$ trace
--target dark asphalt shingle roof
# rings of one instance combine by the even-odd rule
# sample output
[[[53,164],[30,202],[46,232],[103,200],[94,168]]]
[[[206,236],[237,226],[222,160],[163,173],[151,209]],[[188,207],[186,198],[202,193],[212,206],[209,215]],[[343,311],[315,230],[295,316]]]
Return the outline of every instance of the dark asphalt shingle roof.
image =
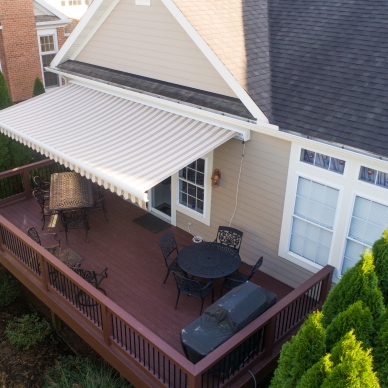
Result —
[[[272,122],[284,130],[290,130],[321,139],[365,150],[388,157],[388,0],[269,0],[269,10],[272,104]]]
[[[38,15],[36,16],[35,17],[35,22],[44,22],[55,21],[60,20],[60,18],[56,16],[52,15]]]
[[[247,119],[254,120],[253,116],[239,99],[208,92],[162,81],[119,71],[77,61],[69,60],[57,66],[57,67],[63,71],[106,82],[112,84],[126,87],[169,98],[175,100],[221,112]]]

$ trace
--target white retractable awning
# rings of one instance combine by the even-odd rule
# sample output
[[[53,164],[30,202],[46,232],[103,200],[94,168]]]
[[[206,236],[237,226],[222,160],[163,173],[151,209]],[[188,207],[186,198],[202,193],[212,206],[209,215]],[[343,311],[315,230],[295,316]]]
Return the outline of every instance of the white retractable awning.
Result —
[[[0,124],[1,132],[21,142],[115,192],[144,207],[147,200],[146,191],[193,161],[214,149],[235,135],[233,131],[209,124],[76,84],[71,84],[0,111]]]

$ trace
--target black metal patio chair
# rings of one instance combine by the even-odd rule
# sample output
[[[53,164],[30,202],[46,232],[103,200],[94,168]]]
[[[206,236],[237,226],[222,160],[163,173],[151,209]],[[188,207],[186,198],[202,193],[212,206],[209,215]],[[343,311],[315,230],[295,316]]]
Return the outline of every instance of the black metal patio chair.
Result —
[[[106,193],[106,189],[102,186],[100,186],[95,183],[93,185],[93,191],[94,203],[93,207],[88,210],[102,210],[106,221],[108,221],[106,214],[107,212],[105,206]]]
[[[201,315],[203,307],[204,302],[204,298],[212,291],[212,304],[214,301],[214,287],[212,279],[207,283],[200,282],[200,281],[188,278],[183,275],[183,273],[178,273],[173,270],[173,275],[174,275],[178,291],[177,298],[175,306],[175,311],[177,308],[178,302],[181,292],[183,292],[190,296],[193,296],[201,299],[201,304],[200,315]]]
[[[33,176],[33,181],[36,187],[41,190],[46,191],[50,189],[50,183],[48,182],[43,181],[39,176],[35,176],[34,178]]]
[[[92,270],[85,269],[80,267],[76,267],[78,268],[73,268],[74,272],[75,272],[93,286],[101,291],[106,295],[106,291],[102,288],[100,286],[101,282],[106,278],[108,277],[108,268],[105,268],[102,272],[98,273]]]
[[[252,268],[250,274],[247,275],[237,271],[234,273],[230,275],[225,277],[223,282],[221,286],[221,297],[223,292],[223,288],[229,289],[229,290],[234,288],[250,280],[252,277],[257,271],[261,266],[263,263],[263,257],[260,257],[256,263]]]
[[[58,214],[58,213],[59,212],[50,210],[48,206],[46,204],[46,199],[43,191],[39,189],[35,189],[32,193],[33,197],[37,200],[38,203],[41,208],[42,219],[43,223],[42,230],[44,229],[45,223],[45,218],[48,217]]]
[[[216,239],[213,241],[215,242],[226,245],[231,248],[235,249],[239,252],[241,245],[243,234],[244,233],[234,228],[229,227],[225,226],[219,226]]]
[[[158,244],[162,252],[163,257],[165,261],[165,264],[167,268],[167,273],[165,278],[163,284],[165,283],[170,273],[170,271],[174,271],[183,272],[179,265],[177,261],[178,253],[179,255],[178,245],[176,241],[172,232],[169,231],[163,235],[160,239]]]
[[[54,240],[56,241],[55,245],[46,246],[42,247],[54,255],[58,254],[61,250],[60,244],[60,240],[57,237],[57,233],[38,233],[34,227],[31,227],[27,229],[27,235],[37,243],[42,246],[41,242],[40,235],[49,236],[47,235],[52,235]]]
[[[68,233],[69,229],[73,229],[86,228],[86,240],[88,243],[88,230],[89,232],[88,212],[85,210],[73,210],[71,211],[67,211],[61,212],[61,218],[63,227],[65,231],[66,237],[66,243],[68,243]]]

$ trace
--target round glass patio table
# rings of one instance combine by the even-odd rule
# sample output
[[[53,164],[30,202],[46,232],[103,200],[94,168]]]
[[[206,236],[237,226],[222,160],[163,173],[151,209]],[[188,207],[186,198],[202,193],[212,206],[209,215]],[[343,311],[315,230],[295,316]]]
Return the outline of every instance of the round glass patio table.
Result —
[[[225,245],[213,242],[200,242],[202,243],[193,244],[186,247],[178,254],[178,263],[182,270],[189,274],[202,278],[214,279],[230,275],[238,269],[241,263],[241,259],[237,251]]]

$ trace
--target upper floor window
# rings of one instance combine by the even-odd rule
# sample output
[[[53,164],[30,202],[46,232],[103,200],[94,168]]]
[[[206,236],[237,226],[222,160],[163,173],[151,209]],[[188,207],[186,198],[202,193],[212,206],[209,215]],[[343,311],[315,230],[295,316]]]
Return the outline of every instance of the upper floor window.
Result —
[[[383,187],[388,188],[388,173],[381,172],[374,169],[362,166],[360,169],[359,180],[360,180]]]
[[[204,213],[205,184],[204,180],[205,170],[205,159],[200,158],[179,171],[178,178],[179,204],[189,208],[201,214]]]
[[[326,155],[314,152],[306,149],[301,149],[301,155],[300,160],[303,162],[337,173],[342,174],[344,173],[345,164],[344,160],[339,159]]]
[[[334,222],[337,205],[339,190],[330,187],[299,176],[294,209],[289,250],[294,253],[322,266],[328,263],[333,231]]]
[[[61,1],[61,6],[66,6],[66,1],[64,0]]]
[[[82,0],[69,0],[69,6],[82,5]]]
[[[356,196],[351,220],[347,238],[345,252],[341,272],[344,273],[346,269],[353,266],[360,258],[360,254],[365,251],[366,248],[371,248],[374,242],[381,237],[383,231],[388,225],[388,206],[386,206],[359,196]]]
[[[41,58],[42,65],[42,69],[44,84],[46,88],[50,87],[59,86],[59,77],[58,75],[45,70],[45,67],[49,66],[51,62],[55,56],[57,51],[56,36],[55,34],[49,35],[43,35],[39,37]]]

